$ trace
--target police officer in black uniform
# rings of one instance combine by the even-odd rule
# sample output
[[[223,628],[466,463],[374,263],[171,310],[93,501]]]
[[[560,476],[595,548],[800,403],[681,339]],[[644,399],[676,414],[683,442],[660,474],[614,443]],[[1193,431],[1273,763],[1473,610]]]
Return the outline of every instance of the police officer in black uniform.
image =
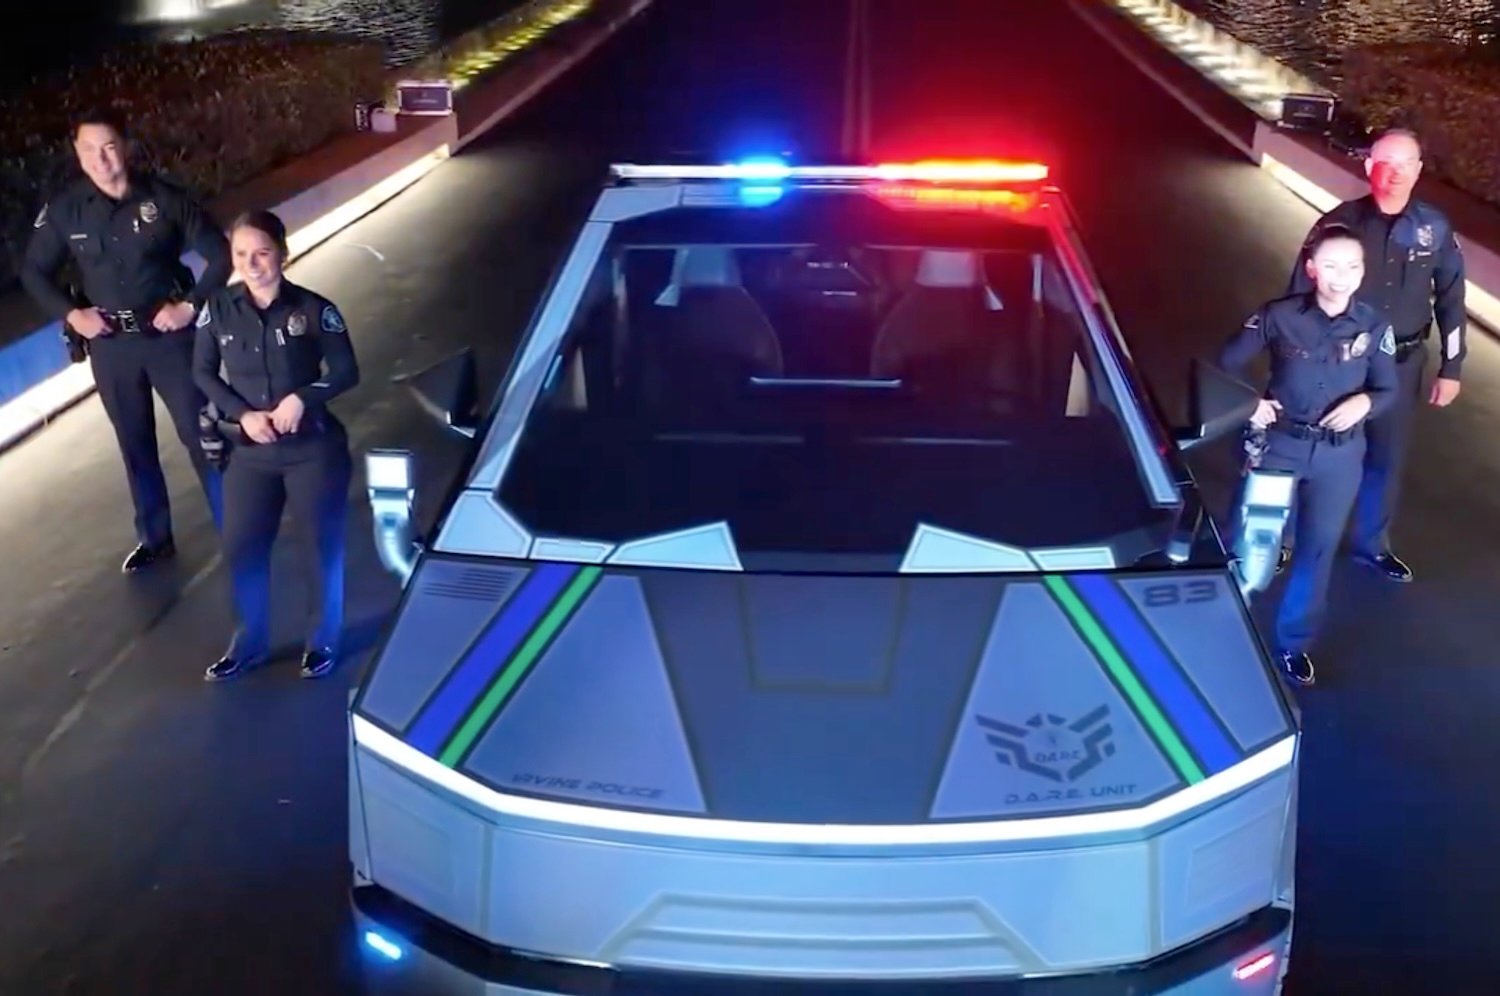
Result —
[[[85,176],[54,196],[41,210],[22,263],[20,279],[28,292],[46,312],[86,340],[98,393],[115,431],[129,478],[138,544],[121,566],[129,574],[175,554],[167,487],[159,458],[152,389],[162,396],[182,443],[188,448],[217,526],[221,520],[220,475],[205,462],[198,443],[196,419],[204,400],[191,375],[192,325],[198,308],[211,293],[225,286],[231,267],[224,235],[184,191],[162,179],[127,168],[124,127],[106,113],[80,116],[73,130],[74,148]],[[74,301],[54,277],[69,256],[77,265],[86,301]],[[203,258],[207,266],[195,284],[181,258],[190,248]]]
[[[1380,308],[1394,328],[1399,389],[1390,411],[1368,423],[1364,476],[1354,511],[1351,545],[1356,560],[1398,582],[1412,581],[1412,571],[1391,549],[1388,530],[1395,514],[1401,476],[1427,362],[1426,342],[1436,313],[1441,359],[1436,377],[1428,391],[1428,402],[1442,408],[1459,395],[1461,366],[1466,354],[1465,274],[1462,254],[1451,222],[1440,210],[1411,196],[1422,166],[1420,145],[1413,133],[1392,129],[1373,144],[1366,162],[1372,193],[1334,208],[1313,226],[1308,245],[1325,226],[1337,224],[1356,232],[1365,249],[1366,275],[1358,297]],[[1290,290],[1296,294],[1310,290],[1305,247],[1293,272]]]
[[[324,298],[287,280],[281,272],[288,254],[284,224],[271,212],[252,212],[239,218],[229,231],[234,267],[244,283],[214,294],[198,317],[194,369],[198,384],[225,419],[237,424],[226,469],[224,543],[231,572],[238,625],[229,651],[206,670],[206,680],[225,681],[266,660],[270,652],[270,557],[285,503],[310,527],[322,598],[311,614],[301,676],[320,677],[334,668],[343,618],[345,530],[351,462],[346,431],[326,405],[359,381],[357,364],[340,310]]]
[[[1365,423],[1391,407],[1397,390],[1396,344],[1391,324],[1375,306],[1352,297],[1363,276],[1363,248],[1356,233],[1328,224],[1312,237],[1305,266],[1314,290],[1270,302],[1250,317],[1222,353],[1221,366],[1238,375],[1262,350],[1271,353],[1271,385],[1251,421],[1253,438],[1264,429],[1264,444],[1251,449],[1251,467],[1294,472],[1297,481],[1294,552],[1276,626],[1276,646],[1285,675],[1297,684],[1312,685],[1316,674],[1308,650],[1322,623],[1333,559],[1359,487],[1366,447]]]

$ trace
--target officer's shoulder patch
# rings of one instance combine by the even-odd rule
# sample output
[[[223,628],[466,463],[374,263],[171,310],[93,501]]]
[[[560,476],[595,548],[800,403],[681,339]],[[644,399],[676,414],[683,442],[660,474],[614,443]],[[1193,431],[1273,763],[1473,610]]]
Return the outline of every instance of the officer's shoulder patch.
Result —
[[[196,324],[196,328],[204,328],[212,322],[211,307],[208,302],[204,302],[197,317]]]
[[[321,312],[320,325],[323,331],[329,333],[342,333],[347,331],[347,327],[341,314],[333,304],[325,304]]]
[[[1379,347],[1381,352],[1391,355],[1395,355],[1396,349],[1393,328],[1391,325],[1386,325],[1382,331]]]
[[[33,228],[39,229],[47,225],[49,204],[44,204],[33,222]]]
[[[1452,230],[1453,226],[1448,216],[1440,209],[1427,201],[1415,201],[1413,205],[1413,214],[1417,219],[1419,223],[1431,227],[1438,235],[1445,235]]]

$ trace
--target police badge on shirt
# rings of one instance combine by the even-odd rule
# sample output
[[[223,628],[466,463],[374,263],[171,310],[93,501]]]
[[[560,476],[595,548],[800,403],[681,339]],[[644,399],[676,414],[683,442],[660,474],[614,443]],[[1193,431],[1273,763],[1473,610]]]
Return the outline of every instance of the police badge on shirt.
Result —
[[[1416,245],[1408,249],[1408,261],[1414,263],[1420,262],[1424,264],[1433,257],[1436,240],[1435,230],[1433,225],[1424,224],[1416,227],[1415,232]]]

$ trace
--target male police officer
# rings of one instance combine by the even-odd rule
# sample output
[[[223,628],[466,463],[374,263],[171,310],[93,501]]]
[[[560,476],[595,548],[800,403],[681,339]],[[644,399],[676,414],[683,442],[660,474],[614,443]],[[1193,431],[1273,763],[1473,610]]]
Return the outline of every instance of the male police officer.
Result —
[[[1358,297],[1380,308],[1395,329],[1399,388],[1390,412],[1368,424],[1364,477],[1357,497],[1351,541],[1355,559],[1399,583],[1412,581],[1412,570],[1392,552],[1389,537],[1427,355],[1425,344],[1436,311],[1441,351],[1439,371],[1428,393],[1429,403],[1442,408],[1459,396],[1461,364],[1466,354],[1465,282],[1463,257],[1451,223],[1440,210],[1411,196],[1422,166],[1420,145],[1412,132],[1392,129],[1375,141],[1365,162],[1372,193],[1339,205],[1318,220],[1310,233],[1308,247],[1321,229],[1333,223],[1352,229],[1364,246],[1368,270]],[[1293,272],[1290,290],[1295,293],[1311,290],[1305,247]]]
[[[231,270],[226,238],[186,193],[163,180],[127,168],[124,128],[106,113],[79,117],[73,131],[74,149],[85,176],[53,197],[38,215],[20,272],[25,289],[45,310],[88,341],[94,379],[124,457],[134,508],[138,544],[121,565],[124,572],[133,573],[175,553],[167,488],[158,454],[152,388],[162,396],[181,442],[188,448],[217,526],[221,517],[219,473],[207,465],[198,443],[197,414],[205,402],[192,377],[193,323],[199,306],[210,293],[225,286]],[[55,272],[69,256],[77,263],[86,302],[74,301],[54,280]],[[206,261],[206,268],[194,287],[181,257],[190,248]]]
[[[1292,472],[1297,476],[1296,542],[1276,627],[1276,647],[1286,677],[1305,686],[1314,682],[1314,667],[1307,652],[1322,622],[1332,561],[1359,487],[1365,450],[1364,422],[1392,406],[1397,388],[1393,327],[1375,306],[1352,298],[1363,277],[1363,250],[1358,236],[1349,229],[1326,224],[1309,240],[1306,270],[1315,290],[1273,301],[1251,316],[1222,352],[1221,366],[1239,374],[1262,349],[1271,352],[1270,388],[1250,421],[1253,427],[1267,431],[1264,449],[1252,451],[1251,466]]]

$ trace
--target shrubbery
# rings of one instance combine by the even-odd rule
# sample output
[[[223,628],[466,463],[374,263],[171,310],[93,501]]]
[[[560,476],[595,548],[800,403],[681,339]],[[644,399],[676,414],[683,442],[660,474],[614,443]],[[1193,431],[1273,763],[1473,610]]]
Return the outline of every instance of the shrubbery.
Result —
[[[1371,128],[1404,127],[1414,130],[1422,140],[1427,168],[1456,187],[1493,203],[1500,204],[1500,79],[1500,60],[1488,49],[1438,43],[1394,43],[1352,49],[1345,57],[1344,103]]]
[[[49,83],[6,98],[6,113],[0,117],[0,241],[0,289],[14,286],[17,264],[43,199],[77,173],[68,139],[69,122],[79,109],[107,107],[126,117],[134,134],[136,148],[147,162],[206,201],[354,128],[354,104],[381,100],[386,82],[381,44],[263,32],[247,32],[187,43],[161,43],[114,51],[99,62]]]

